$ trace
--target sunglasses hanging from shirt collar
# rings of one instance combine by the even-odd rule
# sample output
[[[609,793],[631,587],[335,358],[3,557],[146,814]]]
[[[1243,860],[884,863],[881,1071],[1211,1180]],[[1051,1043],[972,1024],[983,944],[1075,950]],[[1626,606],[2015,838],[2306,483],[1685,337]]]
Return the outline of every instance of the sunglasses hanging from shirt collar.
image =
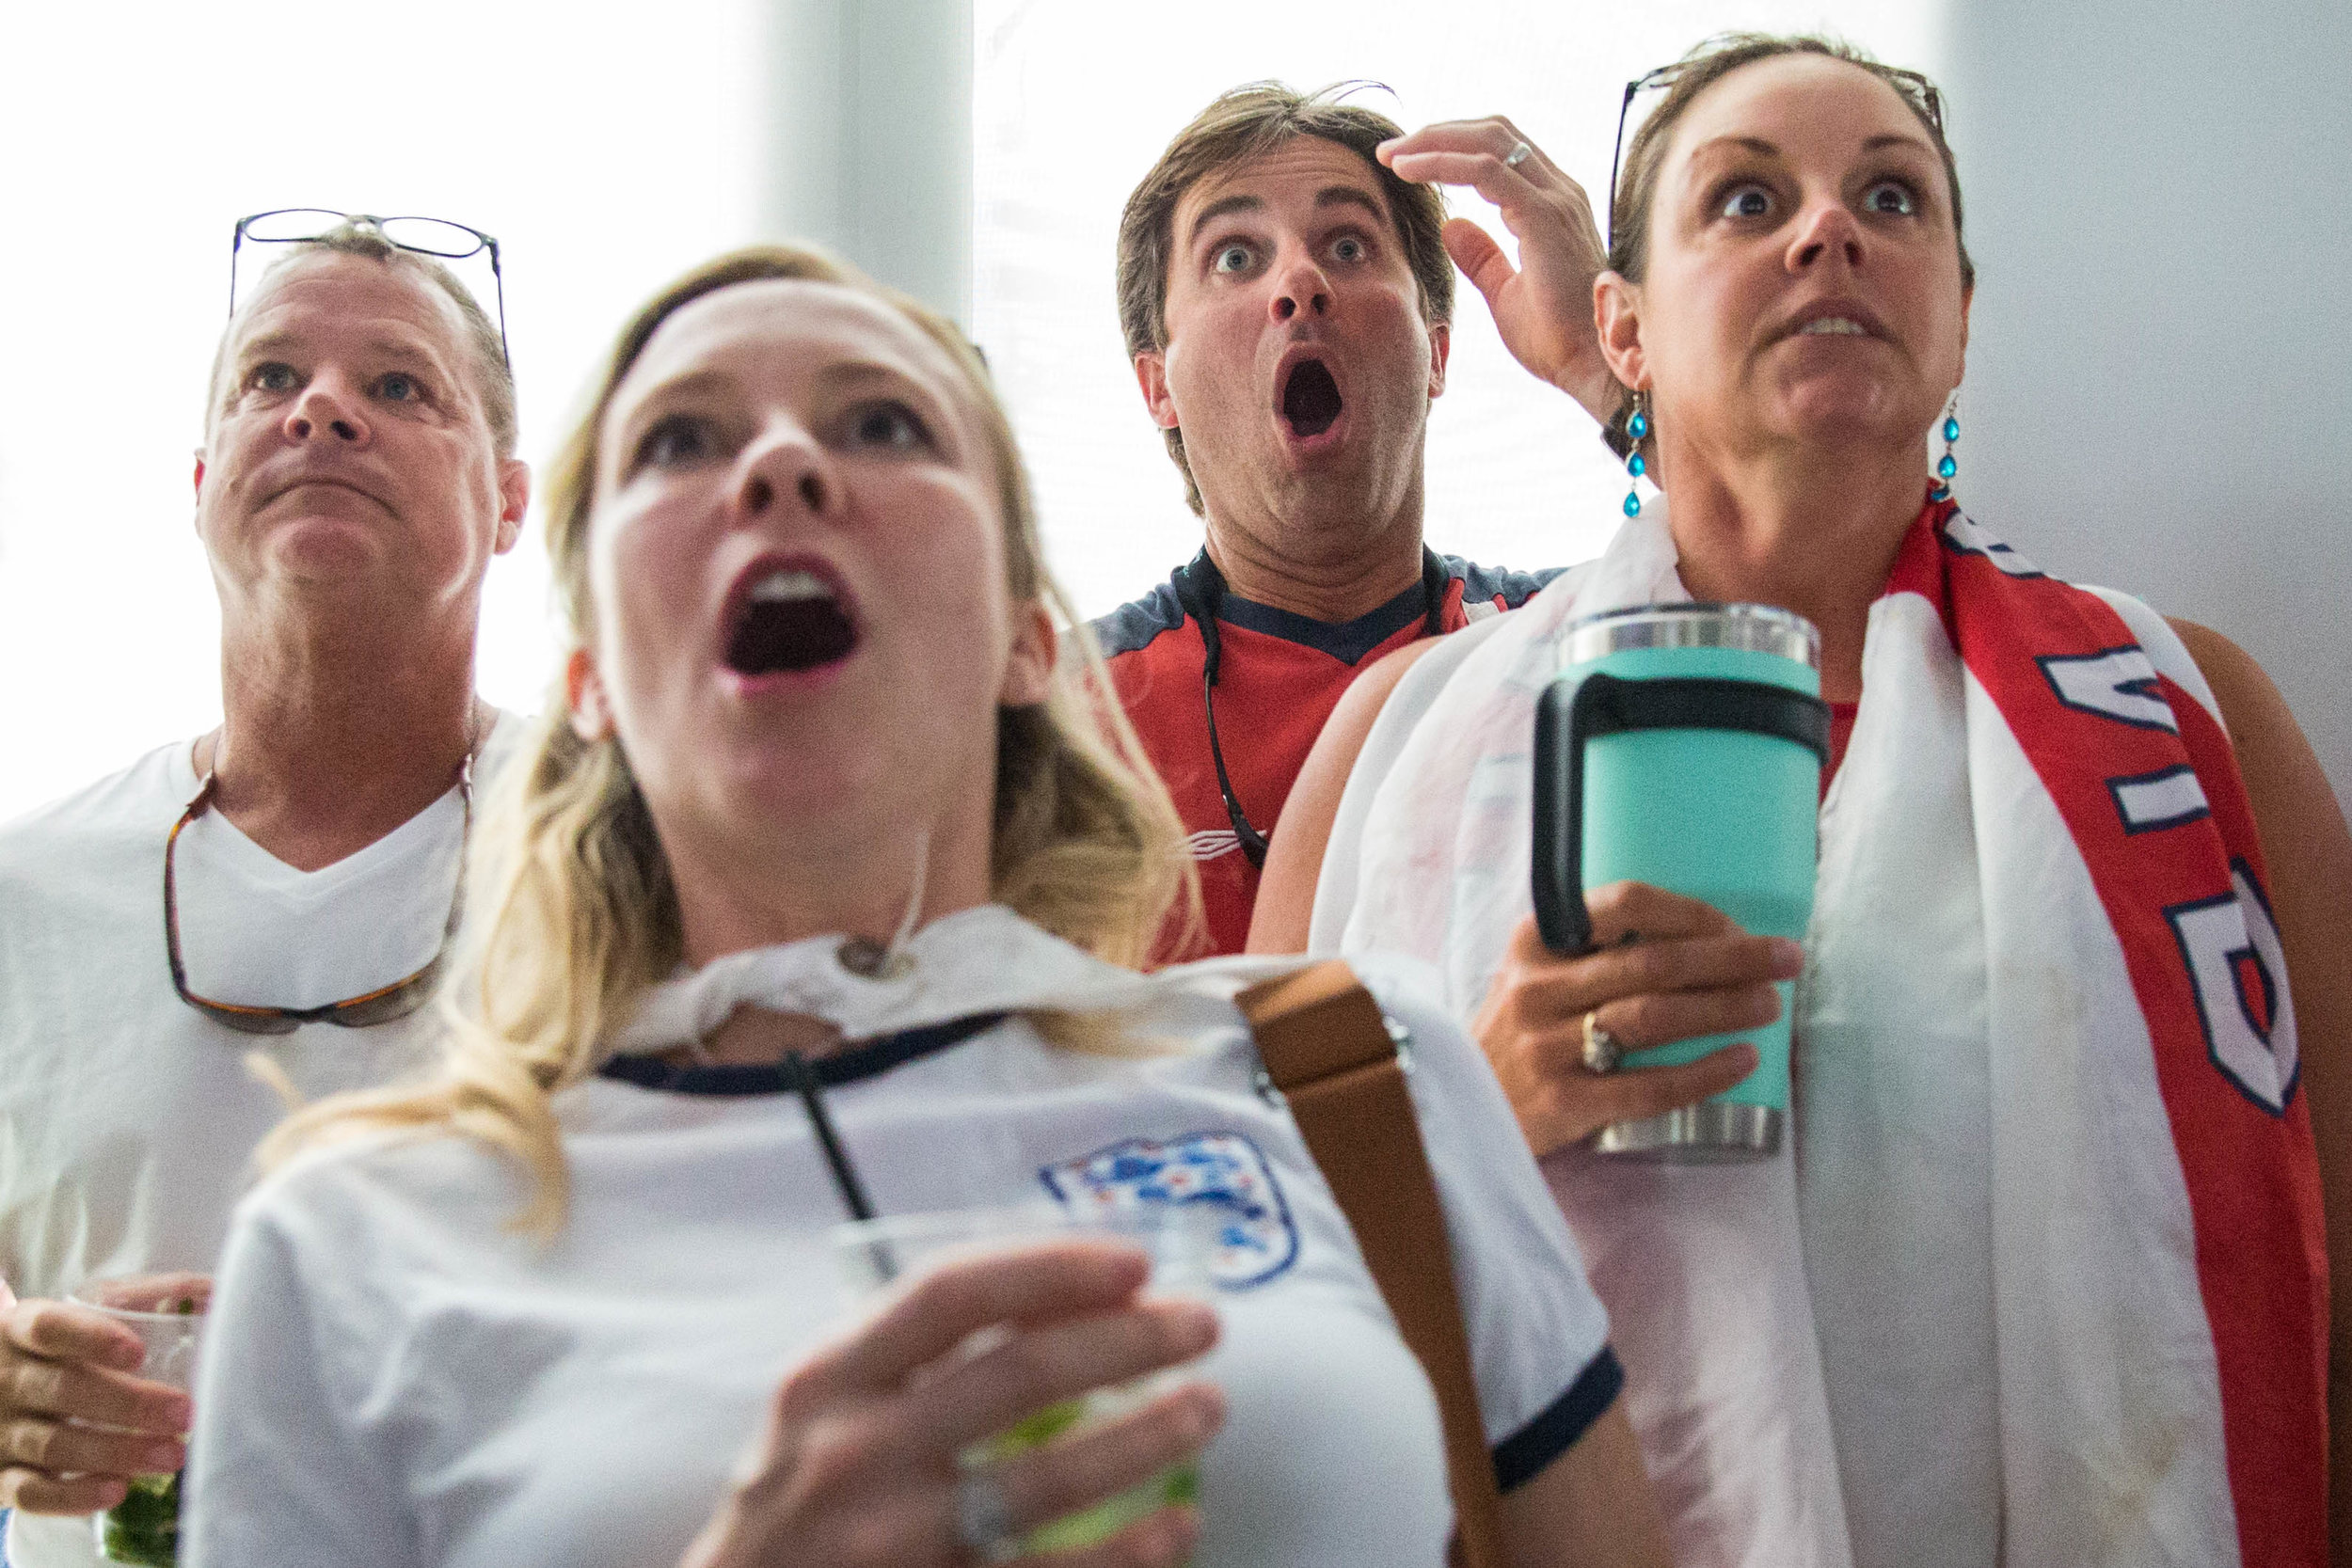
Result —
[[[478,725],[456,774],[462,810],[460,848],[456,881],[445,927],[433,958],[420,970],[390,984],[342,1001],[303,1008],[224,1003],[199,996],[188,986],[179,929],[175,873],[177,841],[184,830],[211,806],[216,780],[217,756],[167,837],[163,879],[163,898],[168,966],[175,992],[184,1004],[231,1030],[249,1035],[288,1035],[306,1022],[324,1022],[343,1027],[363,1028],[395,1021],[417,1011],[431,995],[462,917],[474,761],[482,736]]]

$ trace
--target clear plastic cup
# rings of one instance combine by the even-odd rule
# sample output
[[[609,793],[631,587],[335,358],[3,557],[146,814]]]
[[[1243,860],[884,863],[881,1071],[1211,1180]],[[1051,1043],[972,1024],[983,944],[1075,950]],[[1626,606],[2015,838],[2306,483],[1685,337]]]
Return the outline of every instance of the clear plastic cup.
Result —
[[[179,1273],[93,1280],[72,1291],[70,1300],[132,1330],[147,1349],[136,1375],[187,1391],[193,1390],[198,1350],[213,1281],[200,1274]],[[93,1536],[100,1554],[112,1561],[150,1568],[175,1568],[182,1473],[135,1477],[123,1502],[93,1517]]]
[[[1216,1216],[1166,1204],[1083,1213],[1048,1204],[885,1217],[835,1227],[831,1234],[836,1268],[852,1297],[863,1302],[902,1278],[917,1275],[948,1262],[1058,1238],[1116,1237],[1140,1245],[1152,1260],[1146,1293],[1212,1299],[1211,1268],[1219,1234]],[[1057,1402],[968,1448],[960,1459],[968,1468],[998,1463],[1138,1408],[1171,1388],[1183,1374],[1171,1370]],[[1066,1551],[1097,1544],[1165,1505],[1200,1502],[1199,1465],[1188,1461],[1086,1509],[1036,1527],[1023,1536],[1024,1553]],[[1002,1334],[983,1332],[968,1342],[965,1353],[977,1354],[1002,1339]]]

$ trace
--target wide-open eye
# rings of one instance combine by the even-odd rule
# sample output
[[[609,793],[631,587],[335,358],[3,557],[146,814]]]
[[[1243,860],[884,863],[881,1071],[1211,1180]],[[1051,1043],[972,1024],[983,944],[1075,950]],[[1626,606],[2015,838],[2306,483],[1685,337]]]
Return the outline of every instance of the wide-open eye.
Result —
[[[1232,274],[1246,271],[1254,258],[1249,246],[1236,242],[1218,246],[1212,259],[1212,271]]]
[[[1773,195],[1768,187],[1754,183],[1742,183],[1725,192],[1718,210],[1719,216],[1747,220],[1771,215],[1775,206]]]
[[[1906,182],[1891,179],[1875,182],[1865,193],[1863,206],[1867,213],[1899,215],[1912,215],[1918,210],[1915,193]]]
[[[1348,235],[1338,238],[1331,246],[1331,253],[1334,259],[1342,263],[1352,264],[1365,261],[1370,256],[1370,245],[1359,236]]]
[[[695,415],[673,414],[655,422],[639,441],[632,456],[631,469],[650,465],[668,467],[695,462],[713,455],[717,448],[715,434],[708,420]]]
[[[299,378],[292,366],[279,362],[267,362],[255,367],[246,377],[246,386],[255,390],[275,393],[290,392],[299,385]]]
[[[857,444],[897,450],[911,450],[931,444],[929,429],[907,405],[895,400],[883,400],[860,406],[850,420],[850,433]]]

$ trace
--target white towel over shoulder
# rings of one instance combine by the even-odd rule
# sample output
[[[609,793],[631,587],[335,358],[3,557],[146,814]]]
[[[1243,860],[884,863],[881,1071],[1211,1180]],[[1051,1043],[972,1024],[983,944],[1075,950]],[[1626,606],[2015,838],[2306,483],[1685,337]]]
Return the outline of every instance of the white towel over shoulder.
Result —
[[[2307,1115],[2294,1092],[2294,1028],[2239,784],[2202,678],[2168,626],[2137,603],[2047,579],[1947,503],[1925,510],[1867,626],[1864,705],[1822,814],[1820,883],[1797,1006],[1797,1134],[1776,1159],[1748,1165],[1673,1167],[1561,1151],[1544,1164],[1611,1313],[1634,1420],[1684,1568],[2301,1562],[2305,1507],[2253,1471],[2306,1471],[2318,1413],[2301,1363],[2326,1323]],[[1518,612],[1457,637],[1410,671],[1372,732],[1340,809],[1313,912],[1313,951],[1403,950],[1438,964],[1458,1015],[1472,1014],[1529,899],[1533,711],[1574,620],[1611,610],[1687,599],[1661,508]],[[2190,904],[2233,926],[2267,995],[2245,1083],[2212,1070],[2210,998],[2169,971],[2198,960],[2163,951]],[[2223,1138],[2263,1168],[2268,1229],[2233,1265],[2222,1258],[2244,1205],[2217,1178]],[[2295,1304],[2283,1319],[2256,1305],[2208,1313],[2205,1287],[2233,1269]],[[2215,795],[2213,814],[2132,825],[2131,790],[2149,800]],[[2235,1419],[2252,1403],[2294,1411],[2275,1443]],[[2286,1372],[2245,1371],[2275,1339]],[[2273,1536],[2253,1512],[2296,1515]]]

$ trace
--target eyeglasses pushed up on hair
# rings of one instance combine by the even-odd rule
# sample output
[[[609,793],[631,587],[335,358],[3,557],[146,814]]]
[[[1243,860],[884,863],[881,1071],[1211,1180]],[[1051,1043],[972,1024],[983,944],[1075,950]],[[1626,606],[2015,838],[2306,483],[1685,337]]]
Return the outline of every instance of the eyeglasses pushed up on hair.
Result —
[[[244,244],[313,244],[349,224],[371,228],[394,248],[443,260],[462,260],[486,251],[494,285],[502,357],[512,370],[503,307],[502,275],[499,242],[486,232],[452,221],[414,215],[383,216],[295,207],[250,214],[237,221],[232,240],[230,311],[234,316],[237,295],[238,257]]]
[[[1606,216],[1608,253],[1614,254],[1614,223],[1626,131],[1631,106],[1641,93],[1650,90],[1670,90],[1689,68],[1706,63],[1704,57],[1694,61],[1679,61],[1652,70],[1627,83],[1621,102],[1619,119],[1613,148]],[[1901,94],[1941,135],[1944,130],[1941,92],[1930,79],[1919,72],[1873,63],[1862,66]]]

